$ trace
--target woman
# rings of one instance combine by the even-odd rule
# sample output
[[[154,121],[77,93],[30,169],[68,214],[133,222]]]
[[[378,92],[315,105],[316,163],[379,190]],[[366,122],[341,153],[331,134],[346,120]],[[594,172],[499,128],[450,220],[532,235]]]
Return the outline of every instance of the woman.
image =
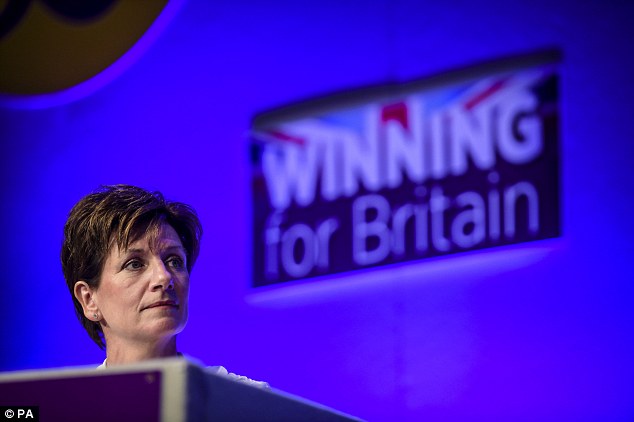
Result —
[[[179,355],[176,339],[185,326],[188,316],[189,275],[198,256],[202,227],[195,211],[186,204],[164,200],[162,194],[127,185],[106,186],[82,199],[72,208],[65,226],[61,258],[64,275],[72,297],[77,315],[89,335],[107,353],[102,368],[157,358]],[[234,378],[263,387],[267,385],[230,374]],[[215,367],[215,373],[227,374],[223,367]]]

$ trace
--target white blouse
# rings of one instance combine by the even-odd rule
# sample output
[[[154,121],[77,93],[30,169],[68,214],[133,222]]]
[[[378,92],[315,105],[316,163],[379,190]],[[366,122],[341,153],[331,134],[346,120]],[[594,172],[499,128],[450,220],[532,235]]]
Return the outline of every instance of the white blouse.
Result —
[[[187,358],[190,360],[194,360],[194,362],[198,364],[204,368],[210,373],[217,375],[222,376],[235,381],[240,382],[259,388],[270,389],[270,385],[266,382],[258,381],[253,380],[247,377],[228,372],[227,369],[222,366],[209,366],[205,367],[198,362],[193,359]],[[95,369],[106,369],[107,365],[107,357],[100,366]]]

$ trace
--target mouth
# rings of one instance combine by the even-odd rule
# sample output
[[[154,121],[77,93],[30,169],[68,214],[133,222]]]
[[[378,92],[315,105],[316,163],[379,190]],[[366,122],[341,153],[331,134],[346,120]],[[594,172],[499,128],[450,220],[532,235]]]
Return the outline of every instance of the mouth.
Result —
[[[166,300],[164,301],[160,301],[153,303],[150,305],[144,308],[144,310],[148,309],[157,308],[170,308],[179,309],[179,307],[178,303],[172,300]]]

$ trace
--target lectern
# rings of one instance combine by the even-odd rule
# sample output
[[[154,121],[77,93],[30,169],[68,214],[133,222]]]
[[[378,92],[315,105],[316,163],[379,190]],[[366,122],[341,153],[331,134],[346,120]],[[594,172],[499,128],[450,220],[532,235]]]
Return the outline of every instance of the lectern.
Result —
[[[138,421],[184,422],[225,421],[358,421],[358,419],[318,404],[296,397],[275,389],[267,390],[248,385],[241,382],[212,373],[203,367],[182,358],[170,358],[99,370],[89,367],[17,372],[0,374],[0,406],[39,406],[39,421],[89,421],[93,422]]]

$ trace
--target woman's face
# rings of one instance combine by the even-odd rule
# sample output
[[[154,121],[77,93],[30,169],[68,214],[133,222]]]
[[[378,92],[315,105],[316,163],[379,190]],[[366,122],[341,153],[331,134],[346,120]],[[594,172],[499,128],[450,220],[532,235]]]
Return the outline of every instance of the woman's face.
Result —
[[[147,234],[130,244],[127,250],[120,250],[116,244],[112,247],[106,259],[98,289],[93,293],[95,302],[100,312],[101,322],[107,344],[114,341],[121,342],[154,342],[167,340],[182,331],[187,321],[188,311],[189,276],[186,263],[186,253],[176,232],[170,225],[163,223],[154,247],[151,251]]]

